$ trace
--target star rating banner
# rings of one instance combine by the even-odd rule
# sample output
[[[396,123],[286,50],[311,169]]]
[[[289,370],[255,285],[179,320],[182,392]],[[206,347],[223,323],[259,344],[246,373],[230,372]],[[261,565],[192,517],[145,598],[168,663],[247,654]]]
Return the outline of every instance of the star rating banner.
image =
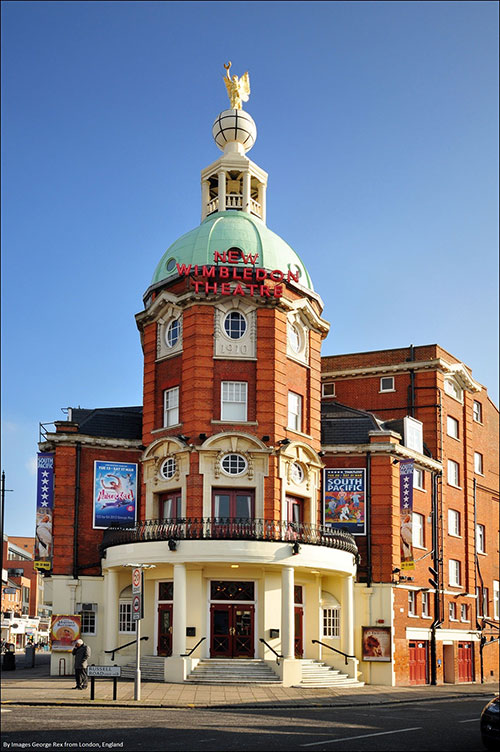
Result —
[[[413,505],[413,484],[414,464],[413,460],[400,462],[400,528],[401,570],[414,570],[415,566],[413,550],[412,531]]]
[[[37,498],[36,521],[35,554],[34,568],[52,570],[53,538],[52,526],[53,518],[54,460],[54,453],[38,453],[37,458]]]

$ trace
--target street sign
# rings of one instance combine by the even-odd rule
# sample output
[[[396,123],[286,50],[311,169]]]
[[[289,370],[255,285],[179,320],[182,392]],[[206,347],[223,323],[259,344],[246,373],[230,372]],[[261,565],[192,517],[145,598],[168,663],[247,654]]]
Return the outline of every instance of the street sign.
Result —
[[[109,677],[121,677],[121,666],[104,666],[92,665],[88,667],[88,677],[100,677],[104,678]]]
[[[139,568],[134,568],[132,571],[132,594],[140,594],[142,590],[142,570]]]
[[[134,595],[132,601],[132,619],[135,621],[139,620],[143,618],[142,599],[142,595]]]

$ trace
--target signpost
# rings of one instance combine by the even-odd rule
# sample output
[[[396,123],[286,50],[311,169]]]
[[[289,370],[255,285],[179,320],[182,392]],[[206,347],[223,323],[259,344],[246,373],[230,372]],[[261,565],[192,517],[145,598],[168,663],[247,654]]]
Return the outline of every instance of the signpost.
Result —
[[[134,700],[141,700],[141,681],[140,658],[140,624],[143,617],[143,570],[139,567],[134,567],[132,571],[132,618],[136,625],[136,664],[134,690]]]
[[[121,675],[121,666],[106,666],[92,665],[88,667],[88,675],[91,680],[91,690],[90,699],[95,700],[95,678],[113,678],[113,700],[117,700],[117,680]]]

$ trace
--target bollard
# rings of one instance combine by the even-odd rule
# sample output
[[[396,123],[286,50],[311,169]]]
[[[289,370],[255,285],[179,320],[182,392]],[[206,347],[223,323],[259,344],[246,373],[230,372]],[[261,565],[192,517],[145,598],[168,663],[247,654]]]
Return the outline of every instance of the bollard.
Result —
[[[65,658],[60,658],[58,667],[59,675],[60,676],[65,676],[66,674],[66,662]],[[61,663],[62,665],[62,674],[61,671]]]

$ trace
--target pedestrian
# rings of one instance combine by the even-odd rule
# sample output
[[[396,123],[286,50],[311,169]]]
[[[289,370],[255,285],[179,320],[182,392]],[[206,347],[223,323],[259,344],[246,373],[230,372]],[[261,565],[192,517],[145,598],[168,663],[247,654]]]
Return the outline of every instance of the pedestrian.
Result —
[[[88,684],[88,673],[87,675],[88,659],[90,658],[91,652],[90,648],[84,643],[82,639],[78,639],[72,652],[75,658],[75,675],[76,685],[72,688],[81,690],[86,689]]]

